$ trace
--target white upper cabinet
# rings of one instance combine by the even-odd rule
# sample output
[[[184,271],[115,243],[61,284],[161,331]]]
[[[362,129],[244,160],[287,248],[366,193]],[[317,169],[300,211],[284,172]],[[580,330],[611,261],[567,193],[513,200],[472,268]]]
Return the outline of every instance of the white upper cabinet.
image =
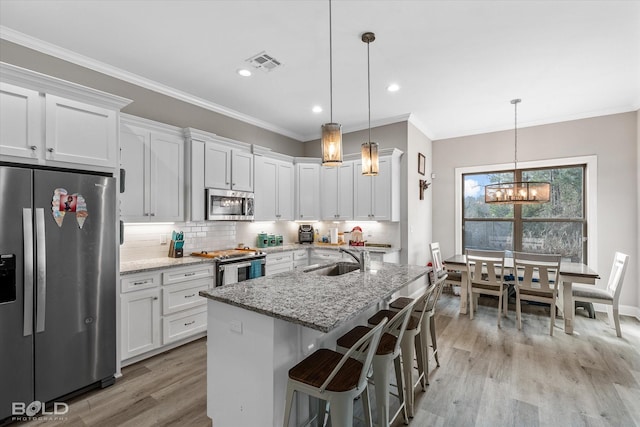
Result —
[[[0,64],[0,121],[0,160],[57,167],[68,167],[93,170],[114,170],[118,165],[118,120],[119,110],[130,102],[126,99],[57,79],[7,64]]]
[[[180,129],[127,115],[122,121],[120,134],[121,144],[121,165],[126,170],[125,191],[121,196],[121,212],[124,220],[134,222],[184,221],[184,140]]]
[[[295,167],[296,169],[296,211],[295,220],[320,220],[320,164],[318,159],[318,163],[296,163]]]
[[[375,176],[366,176],[361,174],[361,160],[355,162],[353,171],[354,181],[354,220],[400,221],[400,159],[402,152],[396,149],[380,151],[379,156],[379,174]]]
[[[45,155],[47,160],[108,167],[115,167],[117,163],[117,116],[115,111],[51,95],[46,95],[46,126],[45,139],[46,151]]]
[[[42,129],[41,124],[41,113],[39,92],[0,82],[0,155],[36,159],[44,154],[44,147],[41,136]]]
[[[255,156],[255,220],[294,220],[293,206],[294,192],[294,167],[292,162],[260,156]]]
[[[239,148],[237,149],[232,145],[216,142],[207,142],[205,146],[205,187],[210,188],[225,189],[239,191],[254,192],[254,175],[253,177],[254,161],[253,154],[246,150]]]
[[[321,167],[321,183],[320,187],[321,195],[321,211],[323,220],[349,220],[353,219],[353,204],[354,178],[353,174],[354,162],[344,162],[341,166],[335,167]]]

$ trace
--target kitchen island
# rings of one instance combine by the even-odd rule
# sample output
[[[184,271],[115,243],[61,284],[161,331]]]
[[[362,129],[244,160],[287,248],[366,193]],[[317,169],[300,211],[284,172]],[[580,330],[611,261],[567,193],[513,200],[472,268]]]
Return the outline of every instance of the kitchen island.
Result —
[[[358,270],[336,276],[322,275],[322,269],[309,269],[272,275],[200,292],[201,296],[208,298],[207,383],[207,414],[213,421],[213,425],[221,427],[230,426],[283,425],[284,401],[288,370],[318,348],[335,348],[336,339],[357,324],[366,324],[366,319],[382,307],[385,301],[398,294],[410,295],[424,288],[429,267],[372,262],[370,271],[362,272]],[[305,409],[291,415],[300,421],[306,417]],[[299,406],[304,408],[305,399],[298,398]]]

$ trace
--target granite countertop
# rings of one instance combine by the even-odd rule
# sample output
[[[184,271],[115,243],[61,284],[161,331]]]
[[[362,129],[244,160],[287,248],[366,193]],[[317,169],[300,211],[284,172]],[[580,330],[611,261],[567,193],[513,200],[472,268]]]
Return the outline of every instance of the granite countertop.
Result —
[[[261,248],[256,249],[268,254],[312,248],[313,249],[319,249],[338,250],[342,248],[358,252],[359,251],[367,250],[371,252],[388,253],[396,252],[400,251],[400,248],[395,248],[372,246],[349,246],[348,244],[336,245],[317,243],[309,244],[291,243],[285,245]]]
[[[120,275],[132,274],[146,271],[157,270],[167,268],[185,266],[202,263],[212,263],[211,259],[199,257],[185,256],[181,258],[176,258],[164,257],[133,261],[120,262]]]
[[[277,274],[228,285],[199,293],[203,297],[233,305],[269,316],[278,318],[324,332],[328,332],[374,305],[415,280],[427,274],[431,267],[375,262],[371,262],[371,271],[364,272],[356,271],[339,276],[329,277],[299,270]]]

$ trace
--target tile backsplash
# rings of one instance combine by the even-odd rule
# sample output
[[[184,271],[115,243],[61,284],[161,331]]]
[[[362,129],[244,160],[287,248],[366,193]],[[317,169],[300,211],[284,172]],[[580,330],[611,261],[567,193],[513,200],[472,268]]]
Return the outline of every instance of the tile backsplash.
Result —
[[[125,224],[125,243],[120,246],[120,261],[134,261],[168,256],[172,230],[184,232],[185,242],[184,253],[188,254],[193,251],[227,249],[235,247],[240,243],[250,247],[255,247],[257,242],[257,234],[263,232],[282,235],[285,244],[296,243],[299,223],[291,221],[268,221],[244,222],[222,221],[204,221],[168,224]],[[321,234],[329,234],[328,228],[337,227],[339,231],[349,231],[358,224],[363,230],[364,239],[370,242],[391,244],[395,247],[400,247],[400,223],[353,221],[334,223],[330,221],[310,222]]]

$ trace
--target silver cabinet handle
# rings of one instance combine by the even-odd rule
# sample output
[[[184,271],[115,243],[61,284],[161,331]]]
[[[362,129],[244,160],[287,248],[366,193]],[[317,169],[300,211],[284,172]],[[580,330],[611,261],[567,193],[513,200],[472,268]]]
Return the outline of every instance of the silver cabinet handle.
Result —
[[[195,320],[194,320],[190,322],[184,323],[184,326],[189,326],[195,323]]]
[[[185,299],[194,297],[195,295],[196,294],[192,294],[190,295],[185,295],[184,297]]]
[[[37,273],[36,284],[37,289],[36,302],[36,332],[43,332],[45,328],[46,300],[46,257],[44,211],[44,208],[36,208],[36,269]]]
[[[33,151],[37,150],[38,147],[36,145],[32,145],[31,144],[30,149]]]
[[[51,153],[54,152],[54,148],[48,148],[47,151]]]
[[[23,336],[28,336],[32,335],[33,327],[33,287],[34,283],[33,270],[34,265],[33,252],[33,223],[32,212],[30,208],[23,208],[23,240],[24,262],[24,299],[23,303],[24,307],[23,314]]]
[[[155,213],[151,213],[150,216],[155,216]]]
[[[145,284],[149,283],[149,280],[143,280],[145,281],[134,282],[133,285],[136,286]]]
[[[154,297],[153,300],[158,300],[158,297]]]
[[[185,273],[184,276],[186,277],[193,276],[197,273],[193,272],[189,272],[191,273]]]

